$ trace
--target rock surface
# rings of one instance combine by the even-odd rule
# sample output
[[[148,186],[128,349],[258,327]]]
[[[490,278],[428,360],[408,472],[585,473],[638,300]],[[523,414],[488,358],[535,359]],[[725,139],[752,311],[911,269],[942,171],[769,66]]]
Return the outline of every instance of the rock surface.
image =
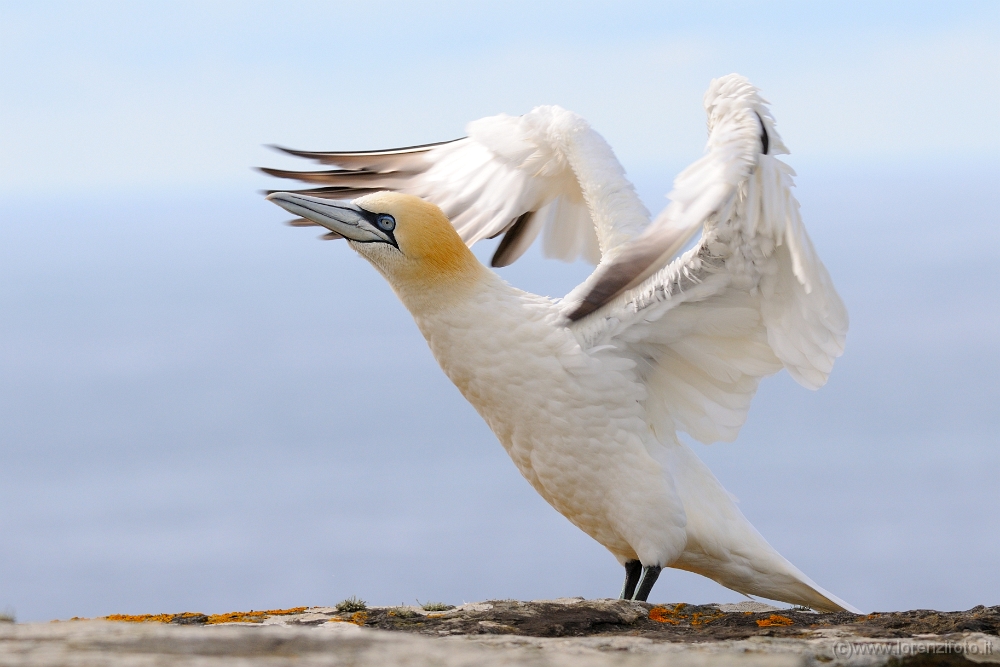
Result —
[[[1000,662],[1000,607],[977,607],[965,612],[916,611],[857,615],[847,613],[827,614],[775,608],[755,602],[735,605],[656,605],[616,600],[571,599],[531,602],[491,601],[432,612],[416,607],[382,607],[338,612],[336,608],[318,607],[208,615],[197,613],[107,617],[114,620],[79,620],[46,624],[0,624],[0,666],[73,665],[122,667],[164,665],[353,665],[426,665],[491,667],[495,665],[581,666],[616,665],[965,665]]]

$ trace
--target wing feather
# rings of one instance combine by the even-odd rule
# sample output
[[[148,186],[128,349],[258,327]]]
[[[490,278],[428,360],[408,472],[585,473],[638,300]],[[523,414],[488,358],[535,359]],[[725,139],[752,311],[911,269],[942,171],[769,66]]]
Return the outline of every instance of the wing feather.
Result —
[[[787,152],[764,101],[746,79],[733,75],[715,80],[705,97],[710,133],[707,154],[677,177],[669,206],[646,231],[596,270],[593,276],[565,299],[565,310],[584,346],[616,346],[624,357],[635,359],[648,389],[647,408],[655,427],[682,430],[705,443],[736,438],[761,379],[784,368],[802,385],[814,389],[823,385],[843,349],[848,323],[846,310],[808,237],[792,192],[794,172],[773,155]],[[692,249],[670,262],[678,240],[703,227],[701,239]]]
[[[338,168],[319,171],[299,171],[265,168],[264,173],[323,186],[299,192],[323,197],[346,198],[381,190],[395,190],[418,195],[440,206],[467,244],[508,233],[494,257],[494,266],[504,266],[516,260],[540,234],[546,256],[571,261],[581,257],[596,264],[604,254],[637,235],[650,219],[609,146],[582,118],[558,107],[539,107],[521,117],[499,115],[470,123],[466,139],[377,151],[319,152],[278,148],[286,153]]]

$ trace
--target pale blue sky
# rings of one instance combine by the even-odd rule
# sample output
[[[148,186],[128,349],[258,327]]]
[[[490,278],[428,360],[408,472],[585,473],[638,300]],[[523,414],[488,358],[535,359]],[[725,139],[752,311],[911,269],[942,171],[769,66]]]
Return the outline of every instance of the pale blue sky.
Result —
[[[28,621],[123,612],[209,611],[332,603],[353,594],[375,603],[616,595],[621,569],[610,555],[548,507],[518,474],[486,427],[437,368],[408,315],[374,271],[345,248],[278,224],[287,216],[255,193],[276,184],[248,167],[295,164],[261,147],[269,142],[314,149],[373,148],[454,138],[472,118],[554,102],[582,114],[611,142],[651,209],[660,207],[674,174],[701,152],[705,138],[701,97],[711,78],[738,70],[769,97],[796,170],[806,223],[852,314],[847,350],[824,390],[808,393],[783,375],[764,383],[738,443],[696,448],[772,544],[820,584],[865,610],[1000,604],[998,382],[1000,220],[995,208],[1000,150],[1000,5],[993,3],[597,3],[0,3],[0,429],[0,603]],[[534,253],[503,275],[519,286],[559,296],[586,274],[586,266],[546,262]],[[699,602],[740,597],[692,574],[668,572],[654,590],[654,600]]]
[[[450,138],[461,134],[467,120],[499,112],[520,113],[540,103],[557,103],[581,113],[606,134],[628,169],[686,162],[703,147],[701,97],[710,78],[736,70],[751,78],[781,111],[780,128],[796,155],[806,159],[873,160],[995,155],[1000,148],[998,73],[1000,8],[994,3],[850,3],[746,2],[484,3],[288,2],[96,3],[4,2],[0,34],[3,84],[0,182],[5,191],[57,185],[72,189],[113,186],[228,185],[249,181],[245,166],[268,158],[259,147],[266,143],[360,147]]]

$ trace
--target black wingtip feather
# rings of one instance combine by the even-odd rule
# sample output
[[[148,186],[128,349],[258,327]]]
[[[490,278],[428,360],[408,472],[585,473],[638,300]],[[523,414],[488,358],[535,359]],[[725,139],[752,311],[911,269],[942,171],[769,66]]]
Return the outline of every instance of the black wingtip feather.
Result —
[[[284,192],[309,196],[326,199],[339,199],[343,200],[354,199],[378,192],[386,191],[385,189],[371,188],[327,187],[317,188],[292,190],[288,189],[268,190],[258,191],[265,196],[279,192]]]
[[[761,127],[761,132],[760,139],[762,147],[762,154],[767,155],[769,150],[769,138],[764,122],[759,113],[754,112],[758,119]]]
[[[424,152],[440,146],[460,141],[467,137],[431,143],[384,149],[356,151],[307,151],[288,148],[276,145],[268,146],[282,152],[299,157],[317,160],[339,156],[351,157],[380,156],[388,156],[405,153]]]
[[[529,211],[518,217],[506,231],[491,260],[491,266],[495,268],[502,268],[510,265],[519,257],[521,253],[514,254],[516,250],[515,242],[523,235],[528,228],[529,223],[535,212]]]

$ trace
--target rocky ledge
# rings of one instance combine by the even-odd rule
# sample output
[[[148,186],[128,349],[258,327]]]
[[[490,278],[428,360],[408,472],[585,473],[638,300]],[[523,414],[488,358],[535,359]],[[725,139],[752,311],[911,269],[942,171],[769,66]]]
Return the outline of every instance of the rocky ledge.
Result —
[[[527,602],[507,600],[467,604],[457,607],[367,607],[359,601],[346,601],[337,607],[308,607],[211,615],[195,613],[108,617],[94,621],[79,620],[48,624],[0,624],[0,666],[61,664],[86,665],[214,665],[218,664],[271,665],[514,665],[839,665],[964,665],[1000,662],[1000,607],[976,607],[965,612],[909,611],[857,615],[849,613],[821,614],[802,609],[781,609],[754,602],[726,605],[651,604],[626,601],[570,599]]]

